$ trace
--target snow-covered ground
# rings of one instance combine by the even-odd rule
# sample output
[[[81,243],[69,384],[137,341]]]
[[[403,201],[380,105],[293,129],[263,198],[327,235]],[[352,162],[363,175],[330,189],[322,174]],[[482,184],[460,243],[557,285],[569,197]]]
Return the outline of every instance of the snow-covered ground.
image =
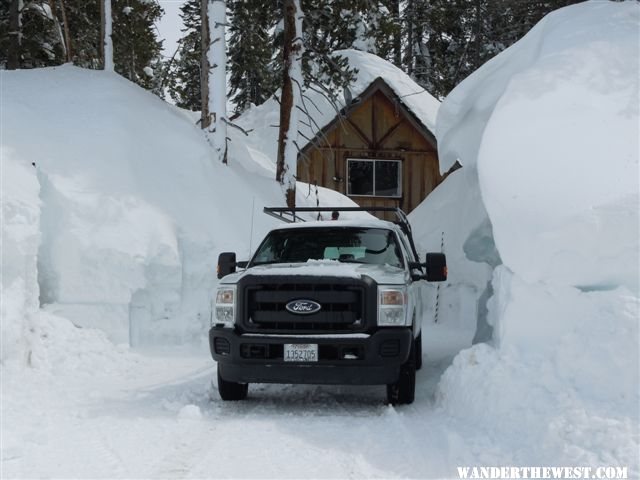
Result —
[[[640,7],[636,2],[591,2],[563,9],[547,17],[522,40],[463,82],[440,107],[437,128],[444,171],[455,159],[463,163],[411,216],[420,252],[444,248],[449,260],[450,281],[430,290],[439,307],[424,318],[425,366],[419,373],[415,404],[399,408],[385,406],[383,387],[252,386],[245,402],[229,404],[219,401],[205,338],[218,253],[230,249],[244,258],[275,220],[260,213],[263,205],[283,204],[273,167],[276,108],[256,107],[239,124],[256,129],[248,136],[231,129],[230,166],[216,164],[209,145],[191,117],[114,74],[65,67],[0,73],[0,136],[2,216],[0,477],[16,478],[457,478],[456,466],[627,466],[630,478],[639,478],[638,187],[638,94]],[[349,204],[349,200],[332,191],[298,184],[298,204]],[[353,54],[353,61],[373,61],[368,55]]]

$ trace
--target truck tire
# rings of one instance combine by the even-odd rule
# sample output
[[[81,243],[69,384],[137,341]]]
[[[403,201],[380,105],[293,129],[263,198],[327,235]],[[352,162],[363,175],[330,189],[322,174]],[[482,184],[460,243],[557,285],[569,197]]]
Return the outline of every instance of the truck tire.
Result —
[[[227,401],[237,401],[245,399],[247,397],[248,389],[248,384],[245,384],[227,381],[222,378],[220,370],[220,365],[217,366],[217,382],[219,394],[222,400]]]
[[[416,355],[415,360],[416,370],[421,370],[423,361],[422,356],[422,331],[418,336],[415,340],[415,345]]]
[[[394,405],[409,404],[413,403],[415,396],[416,364],[416,341],[413,339],[411,349],[408,360],[401,366],[398,380],[394,383],[387,385],[387,403]]]

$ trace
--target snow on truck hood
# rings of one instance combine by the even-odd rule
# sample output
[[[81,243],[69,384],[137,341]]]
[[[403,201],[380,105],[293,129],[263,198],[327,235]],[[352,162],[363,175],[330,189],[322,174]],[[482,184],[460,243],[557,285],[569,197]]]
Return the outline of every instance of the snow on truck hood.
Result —
[[[246,270],[229,275],[222,279],[221,284],[235,284],[247,275],[274,276],[324,276],[359,279],[365,276],[371,277],[379,284],[406,284],[408,274],[404,269],[387,265],[358,264],[350,263],[342,263],[336,260],[310,260],[304,263],[289,263],[265,265],[252,267]]]

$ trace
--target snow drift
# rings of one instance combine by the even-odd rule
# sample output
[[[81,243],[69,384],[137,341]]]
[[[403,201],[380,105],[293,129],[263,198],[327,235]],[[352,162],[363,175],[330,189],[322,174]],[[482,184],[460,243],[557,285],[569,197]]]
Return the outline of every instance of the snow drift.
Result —
[[[444,375],[438,389],[438,405],[449,414],[512,442],[517,462],[547,465],[628,465],[631,477],[638,476],[639,375],[638,244],[638,123],[640,6],[635,2],[586,2],[550,13],[520,41],[472,74],[445,99],[439,113],[437,131],[443,172],[458,159],[470,178],[475,177],[502,264],[493,271],[493,295],[488,303],[488,320],[494,329],[493,342],[463,351]]]
[[[252,207],[282,203],[276,181],[260,178],[248,180],[240,159],[229,168],[215,162],[210,148],[200,130],[181,112],[115,74],[64,67],[2,73],[2,123],[3,265],[3,297],[12,300],[3,304],[3,342],[14,343],[8,336],[22,321],[22,310],[37,311],[39,302],[49,311],[72,320],[76,325],[101,328],[114,341],[127,343],[143,329],[139,342],[199,340],[209,319],[211,289],[216,285],[215,265],[219,251],[233,248],[245,254],[250,243]],[[257,237],[276,221],[256,214],[253,230]]]
[[[485,65],[452,92],[440,112],[437,130],[443,172],[458,159],[464,166],[477,166],[482,196],[493,226],[495,240],[505,265],[531,282],[542,281],[589,288],[606,288],[624,285],[636,292],[638,288],[638,128],[640,49],[637,39],[640,10],[636,2],[591,2],[584,5],[560,10],[546,17],[518,43]]]
[[[452,173],[409,215],[418,252],[442,252],[446,254],[449,273],[446,283],[428,284],[427,288],[431,295],[428,305],[437,311],[430,312],[426,319],[458,330],[458,336],[464,332],[469,338],[461,339],[460,347],[469,347],[472,341],[487,341],[491,336],[491,329],[487,322],[486,302],[491,292],[492,269],[501,262],[494,244],[489,221],[481,199],[475,173],[469,169],[463,168]]]
[[[36,267],[38,247],[40,242],[40,232],[39,228],[40,214],[39,185],[32,165],[18,163],[15,159],[15,152],[0,145],[0,155],[2,159],[2,173],[0,181],[0,194],[2,221],[2,250],[0,283],[2,328],[0,332],[0,361],[4,364],[13,362],[26,363],[29,350],[28,340],[33,320],[39,309],[37,273]]]
[[[3,341],[3,359],[18,356],[15,346],[27,314],[38,312],[39,305],[55,316],[71,319],[76,326],[99,328],[115,343],[141,344],[200,342],[204,337],[210,316],[211,293],[216,284],[215,267],[220,251],[236,251],[243,260],[271,226],[280,222],[261,213],[263,205],[283,205],[284,199],[275,178],[275,159],[265,162],[263,151],[272,145],[250,144],[239,131],[230,132],[229,166],[221,165],[192,116],[170,105],[113,73],[85,70],[66,65],[47,69],[2,72],[2,166],[3,300]],[[297,201],[301,205],[354,204],[338,193],[300,184]]]

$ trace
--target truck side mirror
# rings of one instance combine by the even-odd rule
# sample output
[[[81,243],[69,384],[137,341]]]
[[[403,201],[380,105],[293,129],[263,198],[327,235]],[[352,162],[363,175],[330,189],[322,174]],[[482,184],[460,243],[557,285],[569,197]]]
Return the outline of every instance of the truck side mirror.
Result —
[[[426,268],[427,272],[426,276],[426,280],[431,282],[446,281],[447,279],[447,273],[446,259],[445,254],[441,253],[426,253]]]
[[[229,274],[235,273],[236,269],[236,256],[235,252],[224,252],[219,255],[217,269],[217,278],[220,279]]]

